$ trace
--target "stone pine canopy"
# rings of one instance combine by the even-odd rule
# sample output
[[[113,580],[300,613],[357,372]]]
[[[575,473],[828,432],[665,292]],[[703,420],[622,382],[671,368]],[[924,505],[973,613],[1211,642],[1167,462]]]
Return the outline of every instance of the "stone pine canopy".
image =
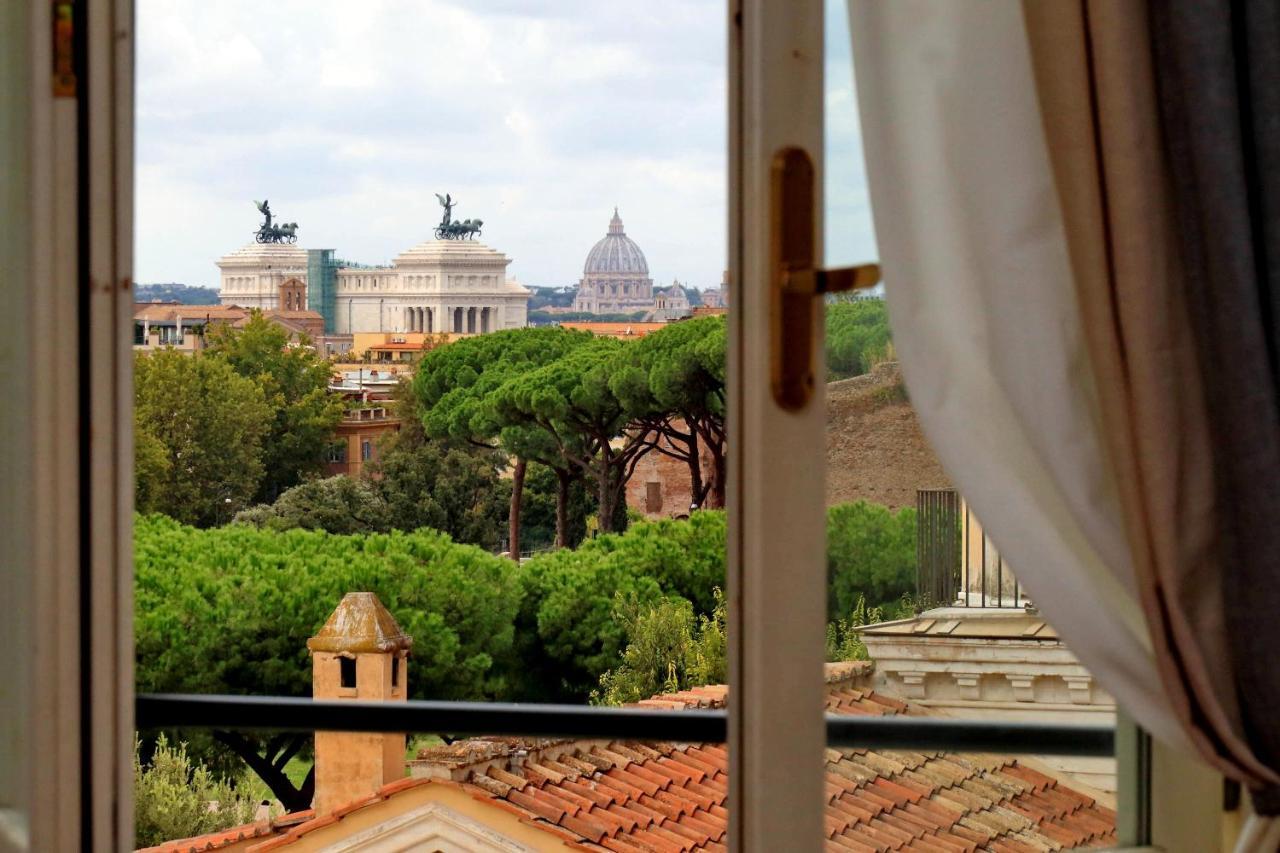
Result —
[[[404,633],[392,615],[372,592],[352,592],[346,594],[317,635],[308,640],[307,645],[310,652],[347,653],[388,653],[410,650],[413,639]]]
[[[594,274],[607,273],[633,274],[648,277],[647,261],[640,247],[632,240],[625,235],[623,225],[616,208],[609,226],[607,235],[595,244],[588,254],[584,268],[584,275],[590,276]]]

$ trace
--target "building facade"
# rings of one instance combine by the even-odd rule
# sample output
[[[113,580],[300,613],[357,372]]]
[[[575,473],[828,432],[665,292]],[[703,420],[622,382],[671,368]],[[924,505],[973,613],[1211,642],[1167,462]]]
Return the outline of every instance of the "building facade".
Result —
[[[145,350],[171,347],[180,351],[191,352],[203,350],[206,344],[206,334],[213,326],[222,325],[241,328],[252,318],[253,310],[232,305],[187,305],[175,303],[137,303],[134,308],[134,349]],[[299,343],[305,338],[314,346],[319,346],[324,340],[322,319],[319,314],[302,309],[296,310],[268,308],[261,311],[264,317],[287,333],[292,343]]]
[[[687,292],[677,279],[672,285],[656,292],[651,320],[659,322],[664,322],[683,318],[691,315],[691,308]]]
[[[301,303],[323,316],[328,334],[407,332],[477,334],[526,326],[529,291],[505,274],[510,261],[503,253],[472,240],[429,240],[403,252],[388,266],[361,266],[334,259],[332,250],[306,250],[290,244],[252,244],[222,257],[217,263],[221,272],[221,303],[274,310]]]
[[[623,223],[615,208],[606,236],[596,243],[588,254],[573,306],[573,311],[595,313],[626,313],[652,310],[654,306],[653,284],[649,274],[646,258],[639,246],[625,234]]]

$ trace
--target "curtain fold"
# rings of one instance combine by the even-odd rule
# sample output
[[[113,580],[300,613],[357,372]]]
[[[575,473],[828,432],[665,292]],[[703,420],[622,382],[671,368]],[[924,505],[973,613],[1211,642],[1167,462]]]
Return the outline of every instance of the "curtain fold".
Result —
[[[1198,753],[1225,774],[1249,784],[1259,814],[1280,815],[1280,669],[1272,659],[1280,639],[1280,285],[1280,7],[1264,4],[1129,0],[945,4],[849,0],[867,169],[896,345],[923,428],[948,470],[1043,612],[1099,681],[1153,736]],[[1251,829],[1253,840],[1280,830],[1270,825]]]
[[[1146,9],[1142,2],[1026,3],[1024,10],[1046,140],[1054,170],[1092,364],[1103,400],[1103,423],[1119,483],[1139,597],[1150,625],[1156,659],[1172,708],[1202,754],[1220,770],[1241,780],[1266,778],[1268,773],[1240,736],[1242,718],[1228,656],[1228,634],[1221,578],[1227,567],[1222,549],[1205,384],[1198,359],[1169,171],[1163,150]]]
[[[1021,7],[1009,2],[943,4],[920,0],[852,0],[849,7],[864,150],[895,345],[922,427],[946,468],[1042,611],[1103,686],[1154,735],[1177,746],[1189,743],[1160,681],[1130,551],[1118,479],[1109,461],[1109,445],[1076,296],[1063,219],[1046,146]]]
[[[1230,623],[1226,632],[1228,669],[1233,675],[1242,718],[1236,726],[1270,768],[1280,768],[1280,729],[1275,714],[1280,705],[1280,670],[1272,656],[1280,645],[1280,520],[1280,406],[1278,356],[1280,342],[1280,88],[1280,12],[1274,3],[1208,4],[1171,0],[1152,5],[1152,41],[1165,147],[1173,164],[1172,194],[1186,266],[1185,286],[1191,306],[1191,328],[1206,386],[1213,469],[1217,478],[1219,552],[1224,564],[1216,579]],[[1280,815],[1280,783],[1274,772],[1250,779],[1255,807],[1261,814]]]

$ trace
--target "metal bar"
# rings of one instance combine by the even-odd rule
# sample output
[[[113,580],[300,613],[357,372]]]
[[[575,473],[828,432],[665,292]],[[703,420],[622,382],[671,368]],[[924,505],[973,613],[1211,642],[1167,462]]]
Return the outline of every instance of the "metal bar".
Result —
[[[996,607],[1003,607],[1003,562],[1002,557],[997,550],[997,603]]]
[[[567,737],[719,743],[726,740],[727,712],[721,709],[672,711],[590,706],[426,701],[384,702],[354,700],[324,701],[293,697],[174,694],[141,694],[135,700],[137,728],[211,728],[244,730],[410,732],[441,732],[457,735],[517,735],[535,737]],[[927,749],[1046,755],[1109,756],[1115,752],[1113,727],[925,719],[905,716],[861,717],[827,714],[826,725],[828,744],[864,748]]]

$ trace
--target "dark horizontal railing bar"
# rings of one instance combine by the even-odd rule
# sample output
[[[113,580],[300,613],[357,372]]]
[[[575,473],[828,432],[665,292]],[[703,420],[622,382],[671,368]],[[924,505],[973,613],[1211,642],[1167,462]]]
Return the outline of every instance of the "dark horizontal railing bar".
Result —
[[[567,705],[419,701],[386,702],[350,700],[315,700],[307,698],[182,694],[146,694],[136,697],[136,728],[207,728],[249,730],[403,732],[544,737],[570,737],[717,743],[727,741],[727,713],[723,710],[666,710]],[[1079,756],[1109,756],[1114,754],[1114,731],[1111,727],[928,719],[904,716],[858,717],[826,715],[827,743],[837,746]]]

